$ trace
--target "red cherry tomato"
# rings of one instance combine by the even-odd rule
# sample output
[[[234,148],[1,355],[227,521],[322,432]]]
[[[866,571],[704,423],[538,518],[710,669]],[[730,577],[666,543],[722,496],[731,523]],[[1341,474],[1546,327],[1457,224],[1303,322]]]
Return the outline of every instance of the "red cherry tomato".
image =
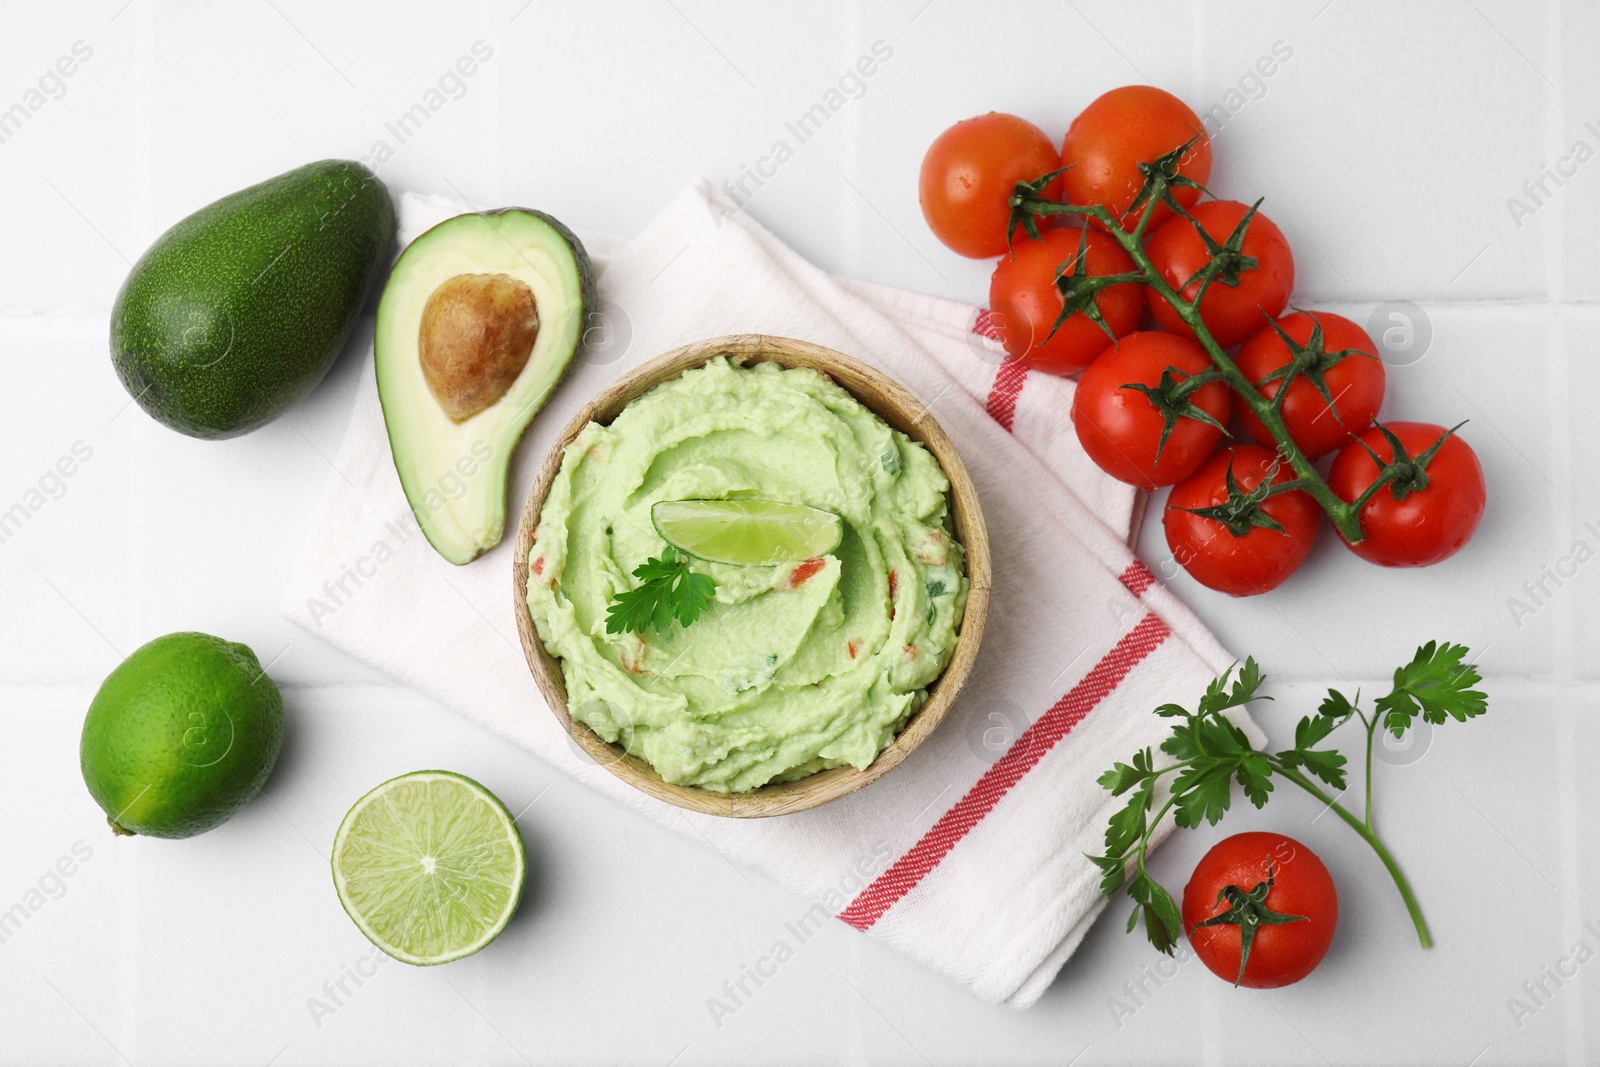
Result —
[[[1387,486],[1380,488],[1360,511],[1360,525],[1365,539],[1349,548],[1359,556],[1371,562],[1390,567],[1427,566],[1453,556],[1473,535],[1485,510],[1486,492],[1482,468],[1472,448],[1456,434],[1449,436],[1425,468],[1426,487],[1419,489]],[[1344,501],[1353,502],[1378,476],[1380,468],[1359,442],[1368,446],[1386,463],[1393,459],[1393,448],[1376,426],[1345,446],[1335,459],[1328,476],[1329,487]],[[1444,427],[1423,423],[1397,422],[1386,426],[1399,440],[1406,454],[1415,460],[1446,432]]]
[[[1253,444],[1219,449],[1197,471],[1172,489],[1162,520],[1167,540],[1175,559],[1203,586],[1236,596],[1255,595],[1277,587],[1304,562],[1316,539],[1322,514],[1313,497],[1299,489],[1266,498],[1260,510],[1283,527],[1281,531],[1254,525],[1238,537],[1222,522],[1182,509],[1203,509],[1225,504],[1229,498],[1227,476],[1230,466],[1238,489],[1247,494],[1260,485],[1278,457],[1274,451]],[[1280,463],[1272,484],[1290,482],[1295,476],[1289,465]]]
[[[1049,137],[1038,127],[1015,115],[992,112],[956,123],[937,137],[924,156],[919,177],[919,199],[926,222],[941,242],[964,257],[981,258],[1002,255],[1007,249],[1006,235],[1010,213],[1009,200],[1017,181],[1031,181],[1061,167],[1060,157]],[[1042,194],[1051,200],[1060,197],[1059,178],[1047,186]]]
[[[1205,128],[1193,111],[1178,98],[1157,87],[1134,85],[1111,90],[1093,101],[1072,123],[1062,144],[1061,165],[1070,167],[1062,178],[1066,201],[1076,205],[1103,205],[1131,232],[1143,210],[1125,216],[1144,183],[1137,164],[1151,162],[1199,136],[1199,140],[1179,163],[1178,173],[1203,185],[1210,178],[1211,149]],[[1201,191],[1191,188],[1174,189],[1174,197],[1187,208],[1198,200]],[[1173,214],[1164,204],[1157,204],[1151,223],[1152,227]]]
[[[1212,281],[1200,303],[1201,320],[1220,346],[1227,348],[1246,340],[1282,312],[1287,305],[1294,283],[1293,257],[1287,241],[1278,226],[1258,211],[1247,228],[1241,251],[1257,261],[1257,266],[1240,272],[1238,286],[1228,286],[1220,277]],[[1198,292],[1199,284],[1188,281],[1210,261],[1210,253],[1191,222],[1182,218],[1172,218],[1150,237],[1146,248],[1152,262],[1170,286],[1188,301]],[[1224,243],[1248,210],[1248,205],[1232,201],[1209,201],[1190,208],[1191,215],[1219,245]],[[1152,289],[1146,296],[1153,316],[1161,329],[1191,337],[1193,333],[1167,302]]]
[[[1348,355],[1323,372],[1323,381],[1333,401],[1331,408],[1311,380],[1301,374],[1290,384],[1280,412],[1294,444],[1310,459],[1316,459],[1346,444],[1353,435],[1368,428],[1381,408],[1385,390],[1386,372],[1372,339],[1353,320],[1328,312],[1297,312],[1279,319],[1276,324],[1299,346],[1305,347],[1312,337],[1314,322],[1322,328],[1322,351],[1327,354],[1350,350],[1358,354]],[[1240,370],[1256,384],[1293,361],[1290,349],[1278,333],[1268,325],[1244,343],[1234,358]],[[1240,405],[1241,422],[1251,438],[1273,447],[1273,438],[1252,411]],[[1257,387],[1271,400],[1282,386],[1281,379]]]
[[[1019,236],[1012,256],[1001,257],[990,283],[990,305],[994,324],[1000,332],[1008,354],[1031,368],[1065,376],[1083,370],[1109,343],[1105,331],[1080,311],[1075,313],[1050,336],[1064,304],[1054,281],[1064,264],[1075,264],[1083,231],[1076,229],[1051,229],[1038,241]],[[1115,285],[1097,294],[1094,302],[1111,333],[1120,337],[1136,329],[1143,310],[1143,292],[1137,282]],[[1134,263],[1115,241],[1101,233],[1087,233],[1086,257],[1088,273],[1101,276],[1134,271]]]
[[[1217,444],[1222,431],[1191,416],[1176,419],[1164,447],[1160,446],[1164,417],[1143,392],[1122,387],[1130,383],[1157,387],[1166,368],[1175,368],[1179,381],[1210,369],[1210,360],[1196,343],[1175,335],[1148,331],[1131,333],[1103,351],[1084,372],[1073,397],[1072,418],[1081,445],[1098,466],[1113,477],[1145,489],[1178,483],[1195,471]],[[1230,409],[1230,394],[1226,385],[1218,381],[1205,383],[1188,398],[1195,406],[1225,425]]]
[[[1252,988],[1275,988],[1295,983],[1309,975],[1324,958],[1334,935],[1338,917],[1337,891],[1326,867],[1306,846],[1284,835],[1266,832],[1247,832],[1228,837],[1205,854],[1184,890],[1181,911],[1183,924],[1197,956],[1211,971],[1227,981]],[[1262,900],[1236,909],[1224,894],[1228,886],[1246,894],[1266,888]],[[1248,957],[1240,969],[1245,926],[1253,926]],[[1252,908],[1259,922],[1247,922]],[[1212,921],[1233,911],[1225,921]]]

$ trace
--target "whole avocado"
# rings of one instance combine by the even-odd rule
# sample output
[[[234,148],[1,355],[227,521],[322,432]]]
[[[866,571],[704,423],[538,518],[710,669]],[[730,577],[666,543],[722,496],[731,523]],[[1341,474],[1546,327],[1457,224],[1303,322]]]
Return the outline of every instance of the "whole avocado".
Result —
[[[116,373],[130,394],[153,418],[189,436],[218,440],[247,433],[273,420],[320,382],[346,343],[368,295],[384,269],[395,235],[395,212],[386,187],[368,168],[348,160],[324,160],[295,169],[219,200],[185,218],[163,234],[135,264],[118,295],[111,315],[110,346]]]

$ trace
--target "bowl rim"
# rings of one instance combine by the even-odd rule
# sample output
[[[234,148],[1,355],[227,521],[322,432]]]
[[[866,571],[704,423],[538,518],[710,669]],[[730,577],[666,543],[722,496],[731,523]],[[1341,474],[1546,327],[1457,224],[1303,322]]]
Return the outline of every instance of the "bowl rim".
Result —
[[[983,636],[991,588],[990,549],[981,504],[963,461],[929,409],[894,379],[864,362],[811,342],[774,335],[736,334],[696,341],[652,358],[620,376],[582,407],[547,451],[520,514],[513,552],[513,601],[521,647],[535,682],[561,726],[581,751],[616,777],[652,797],[684,809],[724,817],[761,818],[811,809],[865,787],[901,764],[943,720],[969,676]],[[969,590],[955,648],[943,672],[927,689],[927,698],[892,742],[863,771],[847,765],[822,771],[794,781],[765,785],[744,793],[724,793],[665,782],[649,764],[570,719],[561,662],[547,652],[538,636],[526,600],[529,550],[540,514],[567,447],[591,420],[609,424],[630,402],[658,384],[675,379],[719,355],[747,366],[763,362],[822,370],[883,421],[927,447],[947,476],[955,535],[965,549]]]

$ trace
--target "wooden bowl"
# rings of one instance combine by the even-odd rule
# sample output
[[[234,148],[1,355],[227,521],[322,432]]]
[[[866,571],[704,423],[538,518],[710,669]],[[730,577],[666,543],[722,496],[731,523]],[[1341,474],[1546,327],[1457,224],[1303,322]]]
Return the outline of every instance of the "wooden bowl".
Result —
[[[579,412],[547,453],[521,514],[514,550],[513,587],[516,617],[523,650],[536,683],[565,731],[586,754],[624,781],[655,798],[689,810],[721,816],[751,818],[786,814],[812,808],[866,786],[899,765],[940,724],[971,671],[983,633],[991,588],[991,562],[987,534],[976,492],[954,446],[924,405],[893,380],[864,363],[818,345],[787,338],[752,334],[726,336],[689,344],[650,361],[618,379]],[[889,425],[924,445],[941,465],[950,482],[954,531],[965,548],[969,593],[954,653],[942,675],[928,688],[928,698],[895,739],[864,771],[848,766],[829,769],[792,782],[767,785],[745,793],[722,793],[664,782],[648,763],[601,739],[585,725],[571,721],[560,662],[546,651],[538,636],[526,602],[529,551],[537,522],[566,447],[591,420],[608,425],[633,398],[720,355],[745,364],[769,362],[824,371]]]

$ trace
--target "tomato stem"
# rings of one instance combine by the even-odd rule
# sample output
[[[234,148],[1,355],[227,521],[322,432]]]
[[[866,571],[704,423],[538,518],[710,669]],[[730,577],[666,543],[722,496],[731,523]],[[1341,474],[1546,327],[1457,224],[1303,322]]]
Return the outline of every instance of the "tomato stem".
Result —
[[[1167,179],[1158,173],[1149,179],[1150,193],[1136,227],[1130,232],[1124,229],[1103,205],[1079,206],[1023,196],[1020,192],[1011,198],[1012,211],[1041,216],[1069,214],[1098,221],[1108,235],[1115,239],[1137,266],[1138,282],[1152,289],[1168,303],[1192,332],[1211,360],[1219,375],[1265,426],[1276,443],[1278,453],[1294,471],[1303,489],[1316,501],[1344,540],[1354,545],[1364,539],[1360,523],[1360,509],[1381,485],[1375,485],[1355,504],[1339,498],[1294,442],[1281,416],[1281,399],[1291,382],[1281,382],[1274,401],[1264,397],[1210,333],[1200,316],[1199,301],[1211,278],[1206,278],[1194,301],[1186,301],[1157,270],[1141,242],[1157,206],[1166,199]],[[1178,213],[1195,225],[1193,218],[1180,208]]]
[[[1395,859],[1371,827],[1359,819],[1295,769],[1283,766],[1274,759],[1274,771],[1298,785],[1327,806],[1368,843],[1390,874],[1400,894],[1415,927],[1422,948],[1430,948],[1433,944],[1428,926],[1412,889]],[[1368,768],[1368,811],[1370,814],[1370,758]]]

